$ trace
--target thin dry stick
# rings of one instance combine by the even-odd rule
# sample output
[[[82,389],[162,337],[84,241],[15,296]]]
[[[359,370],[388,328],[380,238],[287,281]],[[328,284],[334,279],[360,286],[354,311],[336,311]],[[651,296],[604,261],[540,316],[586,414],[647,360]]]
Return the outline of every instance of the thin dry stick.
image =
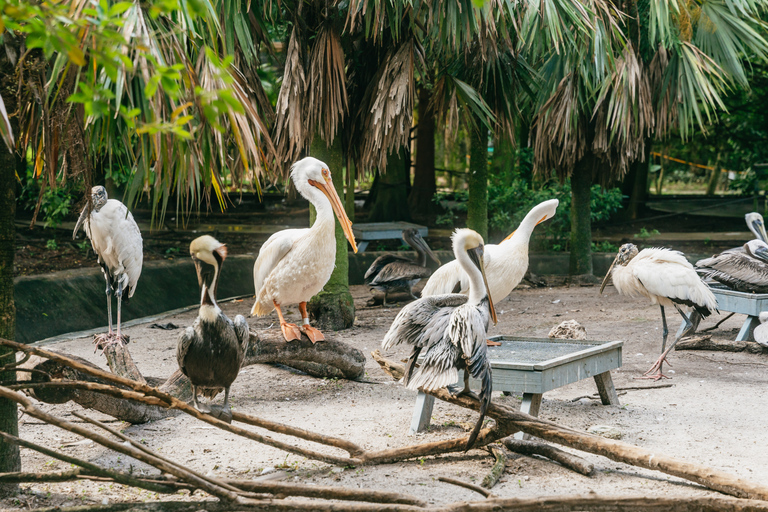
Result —
[[[71,423],[46,413],[33,406],[30,400],[23,395],[0,385],[0,397],[17,402],[28,415],[82,436],[92,440],[103,446],[145,462],[161,470],[174,475],[182,480],[197,486],[201,489],[215,496],[228,501],[242,500],[236,493],[220,483],[209,477],[201,478],[193,474],[188,470],[175,464],[171,464],[124,444],[115,442],[101,435],[91,431],[79,425]]]
[[[698,332],[706,332],[711,331],[716,329],[723,323],[733,316],[736,312],[732,312],[724,318],[717,322],[714,326],[703,329],[699,329]]]
[[[25,447],[62,461],[79,466],[98,476],[109,478],[121,484],[145,489],[150,491],[164,493],[172,493],[176,492],[176,488],[162,485],[147,483],[128,475],[110,470],[104,469],[92,463],[73,457],[58,452],[0,431],[0,435],[5,441]],[[59,477],[64,476],[60,472]]]
[[[484,488],[474,484],[456,479],[448,477],[439,477],[438,480],[439,481],[462,487],[472,490],[481,494],[487,498],[491,496],[491,492]]]

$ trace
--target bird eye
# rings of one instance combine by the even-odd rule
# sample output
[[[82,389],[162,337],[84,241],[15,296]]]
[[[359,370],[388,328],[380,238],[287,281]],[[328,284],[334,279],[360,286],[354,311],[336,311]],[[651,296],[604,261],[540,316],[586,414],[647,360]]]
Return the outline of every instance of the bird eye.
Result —
[[[328,169],[323,169],[322,174],[326,177],[328,177],[329,173]]]

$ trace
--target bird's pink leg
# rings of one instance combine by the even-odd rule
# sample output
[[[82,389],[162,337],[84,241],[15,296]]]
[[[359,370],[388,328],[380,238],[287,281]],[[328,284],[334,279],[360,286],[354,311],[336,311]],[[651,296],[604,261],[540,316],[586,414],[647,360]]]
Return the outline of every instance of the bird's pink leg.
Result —
[[[301,332],[296,324],[291,324],[286,322],[281,311],[280,306],[277,302],[273,300],[273,303],[278,315],[282,332],[286,341],[300,340],[301,336]]]
[[[324,336],[321,331],[317,329],[312,327],[309,322],[309,318],[308,313],[306,307],[306,302],[301,302],[299,305],[300,312],[303,320],[303,324],[301,330],[310,340],[313,344],[319,341],[325,341]]]

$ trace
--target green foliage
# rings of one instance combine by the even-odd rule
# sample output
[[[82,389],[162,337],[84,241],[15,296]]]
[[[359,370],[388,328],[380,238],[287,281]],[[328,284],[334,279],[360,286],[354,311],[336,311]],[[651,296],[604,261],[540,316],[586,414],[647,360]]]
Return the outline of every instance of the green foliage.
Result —
[[[45,227],[57,227],[69,214],[77,196],[81,195],[81,186],[68,181],[66,184],[56,188],[46,187],[41,199],[40,211]],[[17,201],[17,207],[30,213],[35,211],[40,193],[40,182],[35,178],[33,168],[28,166]]]
[[[592,241],[592,252],[601,252],[614,253],[618,252],[619,248],[620,247],[606,240],[598,243]]]
[[[646,227],[641,227],[639,233],[635,234],[634,233],[634,238],[638,238],[645,239],[649,238],[655,235],[659,235],[660,233],[657,229],[653,229],[649,231]]]
[[[46,249],[54,251],[59,249],[58,242],[54,239],[48,239],[46,243]]]

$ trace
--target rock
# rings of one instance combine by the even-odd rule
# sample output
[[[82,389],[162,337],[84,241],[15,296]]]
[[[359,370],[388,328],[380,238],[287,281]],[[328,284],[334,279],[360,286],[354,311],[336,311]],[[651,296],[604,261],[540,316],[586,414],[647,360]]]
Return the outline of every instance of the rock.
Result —
[[[571,318],[571,320],[564,321],[550,331],[548,335],[549,338],[585,340],[587,337],[585,328],[575,320]]]
[[[604,425],[595,425],[588,428],[587,432],[591,434],[598,435],[606,438],[613,439],[621,439],[623,436],[622,432],[617,428],[615,427]]]
[[[768,312],[763,311],[759,315],[759,319],[761,324],[754,329],[753,334],[754,340],[759,344],[764,347],[768,347],[768,323],[765,322],[768,321]]]

